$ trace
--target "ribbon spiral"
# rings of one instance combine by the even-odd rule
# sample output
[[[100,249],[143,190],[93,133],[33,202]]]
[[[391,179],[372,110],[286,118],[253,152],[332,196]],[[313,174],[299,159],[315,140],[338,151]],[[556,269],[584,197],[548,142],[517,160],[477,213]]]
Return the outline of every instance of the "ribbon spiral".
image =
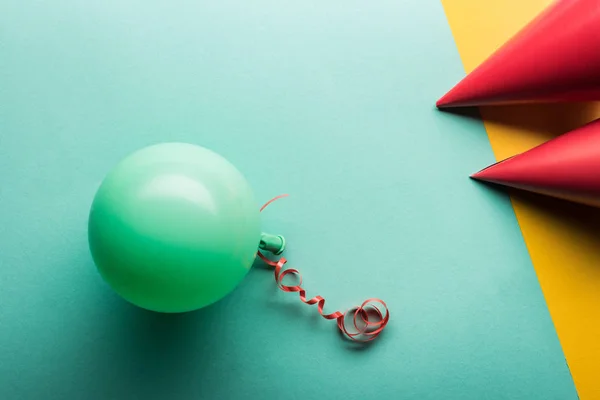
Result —
[[[389,320],[389,312],[385,302],[376,298],[372,298],[368,299],[358,306],[353,307],[343,313],[338,311],[328,314],[324,314],[325,299],[321,296],[316,296],[307,300],[305,289],[302,286],[302,277],[298,270],[293,268],[283,269],[288,260],[283,257],[275,261],[270,260],[259,251],[256,254],[268,265],[274,267],[274,274],[275,280],[279,288],[285,292],[298,292],[301,301],[306,304],[311,305],[317,304],[317,308],[320,315],[327,320],[336,320],[339,330],[348,338],[356,342],[368,342],[375,339],[383,330],[386,326]],[[285,285],[282,280],[287,276],[293,276],[297,278],[298,283],[295,285]],[[271,203],[288,195],[280,195],[270,200],[260,208],[261,212]],[[351,327],[349,330],[347,320],[352,314],[352,322]]]

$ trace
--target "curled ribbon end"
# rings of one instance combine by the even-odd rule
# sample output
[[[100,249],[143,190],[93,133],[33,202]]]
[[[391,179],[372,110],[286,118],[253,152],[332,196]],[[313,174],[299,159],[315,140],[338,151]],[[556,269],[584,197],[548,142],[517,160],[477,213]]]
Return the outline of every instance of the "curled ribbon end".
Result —
[[[369,342],[378,337],[387,325],[390,315],[386,303],[378,298],[372,298],[365,301],[359,306],[346,311],[337,321],[339,330],[349,339],[356,342]]]
[[[307,300],[305,290],[302,286],[302,277],[297,269],[284,269],[287,260],[283,257],[276,261],[271,260],[262,254],[259,249],[257,256],[268,265],[274,268],[274,274],[277,285],[283,292],[298,292],[301,301],[306,304],[311,305],[317,304],[317,308],[320,315],[324,318],[330,320],[336,320],[338,328],[345,337],[355,342],[362,343],[370,342],[379,336],[386,326],[390,317],[386,303],[380,299],[374,298],[367,299],[359,306],[350,309],[343,313],[339,311],[328,314],[324,314],[325,299],[320,296],[316,296]],[[295,276],[298,283],[295,285],[287,285],[283,283],[283,279],[287,276]],[[260,208],[261,213],[269,204],[277,200],[288,196],[286,193],[270,200]]]

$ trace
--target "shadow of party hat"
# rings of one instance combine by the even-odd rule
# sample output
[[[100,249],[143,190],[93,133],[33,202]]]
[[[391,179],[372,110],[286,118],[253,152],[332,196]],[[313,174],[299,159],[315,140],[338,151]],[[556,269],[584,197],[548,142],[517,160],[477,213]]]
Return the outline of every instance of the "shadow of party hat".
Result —
[[[494,164],[472,175],[473,179],[529,191],[589,205],[600,207],[600,118],[525,152]]]
[[[587,101],[600,100],[600,0],[558,0],[553,3],[435,103],[438,108],[536,102]]]

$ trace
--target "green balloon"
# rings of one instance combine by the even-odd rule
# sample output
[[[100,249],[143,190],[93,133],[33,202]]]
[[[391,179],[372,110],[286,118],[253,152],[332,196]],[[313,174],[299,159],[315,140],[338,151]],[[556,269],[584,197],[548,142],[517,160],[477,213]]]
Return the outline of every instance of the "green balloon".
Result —
[[[170,313],[196,310],[220,300],[241,282],[252,266],[261,238],[259,212],[250,185],[234,166],[218,154],[199,146],[181,143],[164,143],[138,150],[121,161],[104,179],[96,194],[89,214],[88,237],[92,257],[103,279],[123,298],[140,307],[153,311]]]

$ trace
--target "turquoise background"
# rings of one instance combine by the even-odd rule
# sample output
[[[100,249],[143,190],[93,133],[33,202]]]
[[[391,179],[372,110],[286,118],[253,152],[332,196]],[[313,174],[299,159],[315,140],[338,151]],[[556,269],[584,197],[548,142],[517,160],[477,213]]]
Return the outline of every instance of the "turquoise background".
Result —
[[[440,3],[436,0],[322,1],[104,1],[100,2],[4,0],[0,5],[0,397],[4,399],[311,399],[319,397],[346,399],[396,398],[401,399],[573,399],[577,396],[508,197],[469,180],[467,175],[495,161],[481,122],[435,111],[434,101],[465,74]],[[181,315],[159,315],[129,306],[104,284],[95,270],[87,247],[86,224],[90,202],[105,173],[120,159],[137,148],[163,141],[186,141],[206,146],[224,155],[244,172],[261,201],[284,192],[292,195],[269,208],[263,219],[265,230],[287,235],[289,264],[302,270],[309,293],[327,297],[327,311],[345,309],[373,295],[386,300],[392,313],[389,327],[373,345],[359,349],[340,339],[333,322],[320,319],[315,308],[300,304],[296,295],[278,291],[269,270],[257,265],[234,293],[208,309]]]

